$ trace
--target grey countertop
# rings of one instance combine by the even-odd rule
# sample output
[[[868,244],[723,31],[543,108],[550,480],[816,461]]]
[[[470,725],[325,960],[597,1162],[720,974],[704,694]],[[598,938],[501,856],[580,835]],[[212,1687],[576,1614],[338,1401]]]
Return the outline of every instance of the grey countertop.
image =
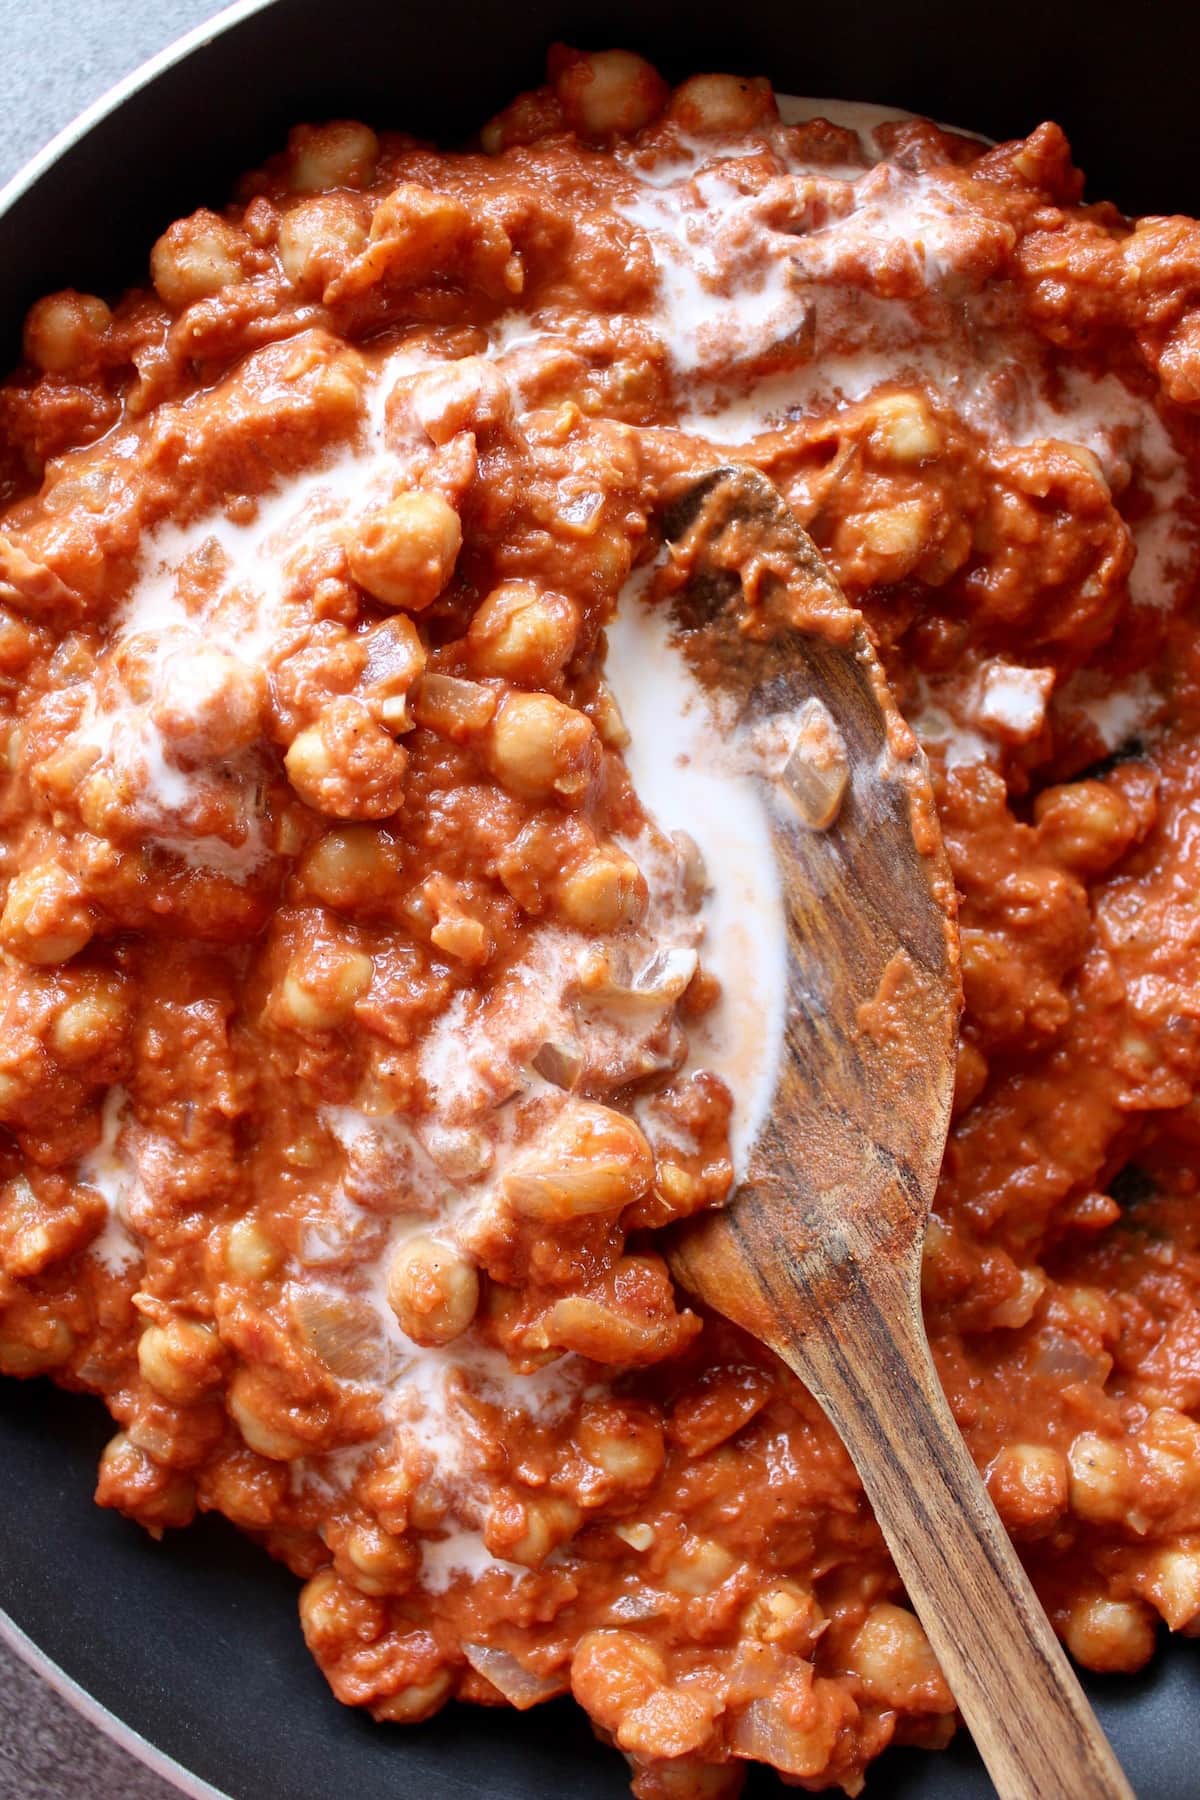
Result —
[[[35,151],[117,80],[176,37],[221,9],[210,0],[0,0],[0,186]],[[0,1644],[0,1800],[168,1800],[176,1793],[80,1718],[36,1675]]]

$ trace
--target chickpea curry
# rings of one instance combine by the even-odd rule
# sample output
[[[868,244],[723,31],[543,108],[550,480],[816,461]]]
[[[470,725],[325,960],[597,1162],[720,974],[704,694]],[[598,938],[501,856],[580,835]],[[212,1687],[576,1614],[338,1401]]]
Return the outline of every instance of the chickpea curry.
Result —
[[[998,146],[877,111],[778,100],[765,81],[700,75],[671,90],[640,57],[553,50],[546,85],[517,99],[459,154],[349,121],[299,127],[231,206],[199,210],[163,234],[149,282],[112,304],[74,290],[35,305],[23,363],[0,392],[0,1370],[100,1395],[119,1427],[101,1460],[98,1498],[157,1534],[218,1510],[304,1582],[304,1636],[339,1699],[384,1721],[419,1722],[453,1699],[524,1709],[569,1692],[629,1763],[640,1800],[721,1800],[757,1761],[808,1789],[858,1790],[889,1743],[943,1746],[955,1707],[844,1452],[804,1388],[763,1349],[672,1286],[657,1233],[728,1194],[768,1102],[781,1023],[770,872],[750,804],[705,775],[659,607],[668,484],[733,455],[767,472],[861,611],[928,760],[959,897],[965,1007],[955,1117],[925,1255],[926,1324],[951,1407],[1044,1603],[1073,1655],[1092,1670],[1136,1670],[1160,1626],[1200,1633],[1200,224],[1087,204],[1061,130]]]

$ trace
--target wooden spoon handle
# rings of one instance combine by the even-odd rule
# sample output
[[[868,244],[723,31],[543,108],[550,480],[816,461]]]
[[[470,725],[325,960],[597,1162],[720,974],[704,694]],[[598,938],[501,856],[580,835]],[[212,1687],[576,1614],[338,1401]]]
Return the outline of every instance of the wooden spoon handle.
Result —
[[[852,1457],[898,1570],[1001,1800],[1135,1800],[1131,1790],[995,1511],[942,1393],[915,1300],[902,1292],[882,1299],[852,1276],[834,1328],[828,1319],[816,1321],[800,1338],[779,1347],[825,1409]]]

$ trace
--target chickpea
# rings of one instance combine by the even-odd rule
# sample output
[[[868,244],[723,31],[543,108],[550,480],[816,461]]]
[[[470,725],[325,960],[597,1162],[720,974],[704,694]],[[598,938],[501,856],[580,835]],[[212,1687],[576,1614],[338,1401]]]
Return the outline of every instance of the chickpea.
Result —
[[[1067,1647],[1073,1657],[1085,1667],[1100,1672],[1133,1671],[1143,1666],[1153,1653],[1155,1642],[1154,1618],[1150,1608],[1141,1601],[1111,1599],[1103,1595],[1082,1596],[1071,1605],[1064,1634]]]
[[[195,1486],[188,1477],[158,1463],[124,1432],[119,1432],[108,1442],[101,1456],[96,1497],[98,1505],[114,1507],[136,1518],[157,1535],[165,1528],[181,1528],[190,1523],[195,1513]]]
[[[1034,816],[1038,829],[1039,842],[1044,851],[1072,873],[1087,876],[1099,875],[1112,867],[1132,844],[1137,834],[1137,821],[1132,806],[1118,790],[1098,780],[1084,780],[1043,790],[1034,801]]]
[[[27,1309],[18,1320],[8,1314],[0,1316],[0,1374],[23,1377],[46,1373],[65,1364],[75,1349],[76,1338],[66,1321]]]
[[[577,1429],[577,1441],[584,1456],[612,1480],[619,1491],[635,1491],[651,1484],[661,1471],[664,1460],[663,1433],[658,1421],[631,1403],[615,1401],[589,1401],[583,1407]]]
[[[674,90],[666,113],[686,132],[737,135],[778,119],[778,112],[770,83],[763,78],[749,79],[727,74],[710,74],[690,77]]]
[[[742,1636],[806,1654],[816,1640],[824,1624],[823,1616],[812,1594],[796,1581],[784,1578],[776,1581],[755,1595],[741,1616],[740,1629]]]
[[[417,490],[399,495],[363,520],[346,547],[350,570],[354,580],[383,605],[417,611],[429,606],[442,592],[450,578],[463,541],[459,514],[441,494]]]
[[[1049,1446],[1017,1443],[1004,1447],[995,1458],[987,1474],[988,1490],[1006,1527],[1025,1536],[1040,1536],[1053,1527],[1068,1509],[1068,1470],[1066,1460],[1059,1451]]]
[[[347,825],[327,832],[310,848],[301,865],[300,876],[307,892],[325,905],[347,911],[378,903],[395,886],[398,870],[391,846],[374,827],[367,825]]]
[[[64,1067],[80,1066],[105,1054],[118,1045],[128,1029],[131,1008],[129,994],[119,976],[105,971],[86,971],[87,977],[55,1017],[50,1029],[50,1047],[57,1061]]]
[[[300,1458],[314,1447],[289,1429],[283,1410],[268,1383],[254,1370],[243,1368],[235,1373],[227,1394],[228,1410],[250,1448],[270,1460],[285,1462]]]
[[[583,137],[598,139],[639,130],[662,112],[670,90],[649,62],[632,53],[619,50],[583,53],[558,46],[551,54],[549,65],[550,79],[569,127]]]
[[[727,1578],[736,1565],[733,1555],[714,1540],[691,1536],[672,1557],[666,1572],[666,1583],[674,1592],[694,1597],[709,1594]]]
[[[347,1642],[371,1643],[381,1635],[386,1625],[386,1611],[377,1599],[360,1593],[332,1567],[321,1569],[308,1580],[301,1592],[299,1603],[300,1620],[307,1645],[314,1655],[326,1651],[336,1654]]]
[[[349,819],[376,819],[391,816],[401,804],[408,761],[407,753],[359,700],[347,695],[326,704],[314,724],[299,732],[285,755],[285,766],[290,782],[301,799],[316,810],[333,817]]]
[[[849,524],[855,526],[864,549],[873,559],[872,572],[875,580],[893,582],[902,579],[913,570],[924,548],[930,523],[927,505],[923,500],[901,502],[853,517]]]
[[[636,863],[623,852],[614,847],[597,848],[557,883],[555,895],[558,910],[568,923],[583,931],[609,933],[617,932],[640,921],[645,915],[649,897],[648,886]]]
[[[243,278],[243,257],[250,247],[241,232],[209,209],[200,209],[189,217],[173,223],[154,245],[150,261],[151,277],[157,293],[166,305],[177,311],[214,294]]]
[[[582,1515],[579,1508],[570,1500],[551,1494],[523,1497],[515,1508],[511,1503],[494,1508],[485,1530],[485,1543],[492,1554],[531,1568],[538,1568],[553,1550],[570,1539],[577,1529]]]
[[[55,862],[43,862],[16,876],[9,886],[0,920],[0,937],[8,949],[32,964],[46,965],[67,962],[88,944],[94,932],[94,921],[73,876]]]
[[[374,974],[373,960],[367,953],[348,948],[339,948],[324,955],[316,966],[304,961],[293,961],[284,977],[279,994],[278,1013],[283,1022],[300,1031],[334,1030],[349,1019],[356,1003],[369,988]]]
[[[540,590],[530,582],[514,580],[503,583],[486,596],[472,618],[467,640],[473,666],[481,674],[501,677],[531,685],[546,685],[562,668],[574,652],[579,626],[578,608],[563,594]]]
[[[306,297],[320,299],[327,287],[363,248],[368,240],[368,228],[355,202],[346,194],[327,194],[299,203],[286,213],[279,225],[277,243],[281,263],[289,280]]]
[[[282,1260],[280,1251],[253,1217],[244,1217],[230,1225],[225,1241],[224,1260],[229,1273],[237,1279],[255,1282],[264,1281],[277,1271]]]
[[[982,1052],[969,1038],[962,1037],[958,1043],[953,1104],[956,1118],[971,1108],[982,1093],[988,1078],[988,1064]]]
[[[409,1684],[383,1699],[374,1703],[371,1708],[373,1717],[380,1721],[409,1724],[422,1721],[432,1716],[449,1698],[453,1688],[453,1678],[448,1671],[440,1670],[427,1681]]]
[[[140,1372],[147,1383],[166,1398],[182,1405],[195,1400],[220,1383],[222,1351],[214,1326],[202,1321],[176,1317],[164,1325],[151,1324],[145,1327],[138,1342],[138,1360]]]
[[[572,1690],[577,1700],[604,1729],[614,1731],[629,1712],[641,1705],[667,1681],[667,1665],[658,1647],[628,1630],[600,1629],[584,1633],[576,1646],[571,1669]]]
[[[884,462],[900,466],[913,466],[934,459],[943,447],[941,433],[924,400],[918,393],[898,393],[879,397],[870,404],[871,421],[868,442]]]
[[[544,693],[510,692],[499,706],[489,732],[487,752],[491,770],[504,787],[519,798],[537,799],[554,795],[567,802],[581,800],[599,768],[600,750],[595,730],[585,715]]]
[[[1048,1279],[1040,1269],[1032,1268],[1019,1271],[1016,1289],[994,1304],[989,1314],[992,1327],[1016,1330],[1027,1324],[1032,1317],[1046,1289]]]
[[[385,1531],[372,1521],[362,1521],[351,1530],[338,1554],[337,1562],[342,1573],[359,1591],[368,1595],[403,1594],[410,1589],[419,1569],[420,1559],[418,1551],[409,1543]]]
[[[555,1222],[595,1213],[619,1211],[645,1194],[654,1179],[654,1156],[642,1131],[630,1117],[598,1104],[569,1099],[543,1141],[515,1159],[501,1182],[501,1193],[517,1214],[536,1220]]]
[[[924,1631],[916,1617],[905,1608],[885,1603],[873,1606],[852,1642],[847,1662],[871,1698],[903,1711],[950,1711],[954,1703]]]
[[[362,122],[339,120],[317,126],[303,125],[295,127],[289,135],[287,149],[289,185],[293,192],[311,194],[338,187],[364,188],[373,180],[379,153],[379,143],[375,133]]]
[[[394,1255],[387,1276],[387,1298],[404,1333],[421,1346],[446,1344],[462,1334],[474,1319],[479,1300],[479,1279],[475,1268],[459,1251],[423,1234],[404,1242]]]
[[[37,301],[27,315],[24,332],[24,353],[28,360],[43,372],[65,374],[95,365],[104,338],[112,324],[112,312],[102,299],[72,290],[65,290]]]
[[[1068,1452],[1070,1509],[1078,1517],[1093,1523],[1116,1523],[1124,1517],[1129,1504],[1130,1474],[1128,1455],[1124,1446],[1092,1432],[1083,1432],[1075,1438]]]
[[[151,711],[152,720],[173,751],[192,759],[219,759],[251,746],[259,736],[268,693],[264,672],[218,649],[203,644],[167,661]]]

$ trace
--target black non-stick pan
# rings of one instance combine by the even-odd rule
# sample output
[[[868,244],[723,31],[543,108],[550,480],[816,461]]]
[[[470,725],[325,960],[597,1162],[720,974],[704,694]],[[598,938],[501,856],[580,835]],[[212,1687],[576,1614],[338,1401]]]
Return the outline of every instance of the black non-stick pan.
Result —
[[[246,0],[103,106],[0,196],[0,366],[15,361],[24,306],[57,285],[108,292],[143,277],[148,245],[168,221],[202,202],[221,204],[235,176],[278,146],[289,124],[306,117],[349,113],[453,143],[539,74],[547,43],[624,44],[647,53],[671,76],[709,67],[769,74],[782,91],[888,102],[1004,138],[1053,115],[1067,128],[1093,192],[1137,211],[1200,211],[1200,8],[1194,0],[1153,0],[1137,9],[1103,0],[1014,0],[986,9],[948,0],[845,0],[815,8],[781,0],[455,0]],[[100,1404],[60,1394],[46,1383],[0,1382],[0,1627],[86,1694],[99,1723],[122,1722],[161,1755],[188,1791],[243,1800],[432,1800],[619,1800],[627,1791],[622,1759],[596,1745],[582,1717],[564,1702],[527,1715],[454,1707],[418,1729],[378,1727],[334,1701],[299,1637],[295,1580],[215,1518],[156,1545],[132,1524],[91,1504],[96,1460],[111,1428]],[[1200,1644],[1173,1643],[1138,1677],[1087,1683],[1141,1800],[1194,1800],[1200,1793]],[[992,1791],[965,1738],[940,1757],[891,1752],[872,1771],[866,1794],[917,1800],[974,1800]],[[749,1793],[783,1795],[774,1778],[756,1772]]]

